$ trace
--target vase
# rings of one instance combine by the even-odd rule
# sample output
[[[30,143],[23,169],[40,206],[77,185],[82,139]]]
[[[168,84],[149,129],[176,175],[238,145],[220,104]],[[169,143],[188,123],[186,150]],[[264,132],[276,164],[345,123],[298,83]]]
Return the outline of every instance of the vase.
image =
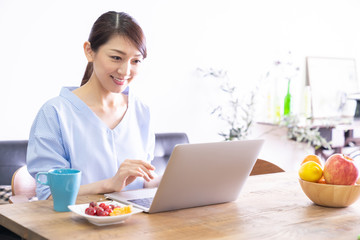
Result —
[[[290,114],[291,112],[291,102],[290,85],[290,80],[288,80],[288,84],[287,93],[284,100],[284,116],[286,116]]]

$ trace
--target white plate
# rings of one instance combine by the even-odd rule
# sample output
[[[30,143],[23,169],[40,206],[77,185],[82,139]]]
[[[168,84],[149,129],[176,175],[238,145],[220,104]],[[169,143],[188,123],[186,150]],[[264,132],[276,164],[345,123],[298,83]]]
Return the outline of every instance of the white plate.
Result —
[[[118,224],[123,222],[132,215],[143,211],[143,210],[133,207],[131,212],[132,213],[115,216],[93,216],[85,214],[85,210],[89,207],[89,203],[86,204],[70,205],[67,207],[73,212],[77,214],[86,218],[89,222],[98,226],[101,226],[113,224]],[[108,205],[111,204],[122,207],[127,205],[119,203],[115,201],[106,201],[106,202],[102,202],[104,203]],[[98,202],[98,206],[101,202]]]

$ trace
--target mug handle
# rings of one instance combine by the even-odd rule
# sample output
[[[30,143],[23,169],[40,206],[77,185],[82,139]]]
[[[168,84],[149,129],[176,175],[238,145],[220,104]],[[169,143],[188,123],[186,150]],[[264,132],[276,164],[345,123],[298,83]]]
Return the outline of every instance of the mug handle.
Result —
[[[49,185],[48,182],[48,172],[38,172],[35,177],[36,181],[37,182],[43,185]],[[42,175],[46,176],[46,182],[43,182],[38,178]]]

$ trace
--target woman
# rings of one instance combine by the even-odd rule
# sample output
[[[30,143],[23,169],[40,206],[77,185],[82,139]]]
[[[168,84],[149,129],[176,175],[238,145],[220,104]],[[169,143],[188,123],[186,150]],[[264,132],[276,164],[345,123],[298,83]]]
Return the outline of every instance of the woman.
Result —
[[[43,105],[36,117],[32,126],[30,134],[27,155],[28,170],[32,176],[41,171],[47,171],[54,168],[74,168],[82,171],[82,179],[79,195],[88,194],[95,194],[140,188],[144,187],[144,181],[148,182],[154,179],[153,171],[154,167],[149,163],[153,157],[155,137],[151,129],[149,108],[140,101],[129,89],[129,85],[136,76],[139,66],[147,54],[144,35],[142,30],[135,20],[125,13],[107,12],[98,18],[92,28],[88,41],[84,43],[84,50],[88,63],[80,88],[63,88],[59,96],[50,100]],[[36,192],[39,199],[47,199],[51,194],[48,187],[38,184]]]

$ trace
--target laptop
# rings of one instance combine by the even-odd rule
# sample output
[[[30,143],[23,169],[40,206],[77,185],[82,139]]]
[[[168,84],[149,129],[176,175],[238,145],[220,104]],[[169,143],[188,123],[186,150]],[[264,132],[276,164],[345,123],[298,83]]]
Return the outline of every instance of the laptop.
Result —
[[[260,139],[250,140],[229,141],[208,143],[180,144],[175,146],[169,160],[161,180],[157,188],[148,188],[110,193],[105,195],[107,198],[127,204],[131,204],[135,207],[139,208],[148,213],[154,213],[173,210],[196,207],[233,201],[237,199],[256,161],[264,140]]]

